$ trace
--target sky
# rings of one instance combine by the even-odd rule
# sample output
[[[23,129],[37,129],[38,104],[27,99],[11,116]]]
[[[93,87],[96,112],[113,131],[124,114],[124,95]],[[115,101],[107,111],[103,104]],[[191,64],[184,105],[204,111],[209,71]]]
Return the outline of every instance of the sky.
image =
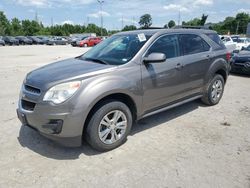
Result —
[[[223,21],[228,16],[234,16],[239,12],[245,12],[250,13],[250,0],[172,0],[103,0],[101,12],[101,7],[97,0],[0,0],[0,11],[4,11],[8,19],[16,17],[22,20],[25,19],[35,19],[37,13],[38,20],[42,22],[44,25],[49,26],[52,24],[59,24],[68,23],[85,25],[89,23],[94,23],[100,26],[101,22],[100,16],[103,15],[103,19],[104,27],[110,30],[120,29],[126,25],[134,25],[138,26],[138,22],[141,15],[147,13],[151,14],[153,21],[153,26],[158,27],[162,27],[171,20],[173,20],[178,23],[180,11],[180,23],[183,21],[187,21],[195,17],[200,17],[204,13],[209,15],[207,22],[216,22]]]

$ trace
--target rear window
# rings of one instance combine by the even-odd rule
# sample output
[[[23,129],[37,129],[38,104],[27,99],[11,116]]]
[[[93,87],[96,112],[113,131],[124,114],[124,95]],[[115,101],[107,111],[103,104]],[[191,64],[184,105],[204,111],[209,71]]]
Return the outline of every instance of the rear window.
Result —
[[[219,49],[224,49],[225,47],[222,41],[219,36],[215,33],[210,33],[206,34],[206,35],[217,44],[219,45]]]

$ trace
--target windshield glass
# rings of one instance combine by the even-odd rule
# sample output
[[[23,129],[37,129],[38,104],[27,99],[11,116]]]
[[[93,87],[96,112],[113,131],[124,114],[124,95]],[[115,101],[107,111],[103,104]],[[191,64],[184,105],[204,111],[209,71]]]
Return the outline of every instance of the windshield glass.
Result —
[[[133,34],[119,35],[115,35],[109,38],[102,42],[98,45],[94,47],[86,53],[79,58],[85,60],[90,60],[92,59],[105,62],[108,64],[113,65],[120,65],[125,64],[131,60],[137,53],[151,36],[147,35],[146,36],[142,33],[143,34]]]

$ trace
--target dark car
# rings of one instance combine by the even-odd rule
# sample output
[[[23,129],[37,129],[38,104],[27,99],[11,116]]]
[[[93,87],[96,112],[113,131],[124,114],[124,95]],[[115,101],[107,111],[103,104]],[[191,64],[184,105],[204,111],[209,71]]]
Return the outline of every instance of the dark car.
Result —
[[[5,46],[5,42],[2,38],[2,36],[0,36],[0,46]]]
[[[49,37],[45,36],[39,36],[36,38],[40,38],[38,39],[42,40],[43,44],[47,44],[50,39]]]
[[[37,38],[39,37],[31,36],[26,37],[31,40],[32,40],[32,43],[35,44],[44,44],[44,43],[41,39]]]
[[[21,36],[16,36],[18,37],[14,37],[19,41],[19,44],[26,45],[26,44],[31,45],[33,43],[32,40],[28,39],[27,37]]]
[[[19,45],[19,41],[13,37],[11,36],[4,36],[3,39],[4,40],[6,45]]]
[[[90,36],[85,36],[81,37],[76,37],[71,40],[71,45],[74,47],[78,46],[79,41],[81,41],[89,37]]]
[[[47,45],[66,45],[67,44],[67,40],[62,37],[52,37],[47,43]]]
[[[250,75],[250,45],[246,48],[243,47],[243,50],[238,52],[239,53],[234,53],[234,54],[231,60],[231,72],[236,73],[246,74]]]
[[[46,137],[68,146],[81,146],[83,138],[94,148],[101,151],[112,150],[125,142],[134,122],[140,119],[197,99],[201,99],[206,104],[210,106],[218,104],[223,95],[225,84],[228,76],[230,55],[216,32],[209,30],[183,29],[155,29],[153,30],[140,30],[118,33],[105,40],[82,55],[77,57],[60,61],[40,68],[28,73],[23,83],[18,104],[17,114],[22,123],[36,130]]]

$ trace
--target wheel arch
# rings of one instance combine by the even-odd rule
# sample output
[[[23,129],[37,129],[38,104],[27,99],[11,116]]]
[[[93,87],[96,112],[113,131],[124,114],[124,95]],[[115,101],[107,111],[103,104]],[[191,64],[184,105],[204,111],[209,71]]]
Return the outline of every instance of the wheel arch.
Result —
[[[132,97],[127,94],[123,93],[114,93],[103,97],[96,102],[95,103],[88,113],[88,114],[84,122],[83,128],[83,132],[82,136],[83,136],[85,131],[92,116],[96,111],[99,107],[103,105],[109,101],[118,101],[122,102],[127,105],[130,110],[134,121],[137,119],[137,107],[135,102],[132,98]]]

